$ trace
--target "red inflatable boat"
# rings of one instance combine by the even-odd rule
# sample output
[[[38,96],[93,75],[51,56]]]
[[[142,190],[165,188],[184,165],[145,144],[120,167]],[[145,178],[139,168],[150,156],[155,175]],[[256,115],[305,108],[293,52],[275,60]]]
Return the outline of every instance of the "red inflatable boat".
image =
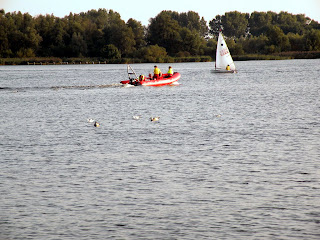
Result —
[[[171,77],[166,74],[162,74],[162,77],[158,78],[159,79],[146,78],[145,80],[139,81],[139,79],[133,79],[121,81],[122,84],[129,84],[137,86],[141,85],[144,86],[159,86],[168,85],[172,84],[176,82],[180,79],[180,73],[176,72],[171,76]]]
[[[162,76],[161,77],[157,79],[153,79],[152,77],[145,78],[145,80],[139,80],[139,79],[131,67],[128,64],[128,72],[129,80],[125,80],[120,82],[123,84],[128,84],[136,86],[161,86],[175,84],[180,78],[180,73],[176,72],[171,76],[168,76],[168,74],[162,74]]]

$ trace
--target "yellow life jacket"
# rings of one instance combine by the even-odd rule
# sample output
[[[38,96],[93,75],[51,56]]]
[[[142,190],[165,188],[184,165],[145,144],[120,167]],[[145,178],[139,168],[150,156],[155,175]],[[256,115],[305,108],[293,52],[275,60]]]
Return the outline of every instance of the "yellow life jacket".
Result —
[[[161,72],[161,71],[157,66],[154,70],[154,74],[160,74]]]
[[[168,73],[169,74],[173,75],[173,69],[171,68],[169,68]]]
[[[139,78],[140,82],[141,81],[145,80],[145,76],[144,75],[140,75]]]

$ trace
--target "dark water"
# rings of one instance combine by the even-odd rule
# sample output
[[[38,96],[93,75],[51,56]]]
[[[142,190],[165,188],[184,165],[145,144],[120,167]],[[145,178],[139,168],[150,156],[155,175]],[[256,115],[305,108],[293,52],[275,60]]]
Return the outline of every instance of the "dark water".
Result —
[[[320,239],[320,70],[320,60],[289,60],[285,61],[253,61],[236,63],[240,73],[234,74],[211,74],[214,63],[194,63],[174,64],[172,68],[182,74],[179,87],[123,87],[117,83],[126,78],[126,65],[18,66],[0,66],[0,167],[0,239],[232,239]],[[154,68],[152,64],[131,65],[137,72],[147,74]],[[93,118],[101,124],[100,128],[95,128],[88,118]],[[160,122],[152,122],[148,119],[153,116],[160,116]],[[158,64],[164,72],[169,64]],[[140,120],[133,120],[132,115],[142,115]]]

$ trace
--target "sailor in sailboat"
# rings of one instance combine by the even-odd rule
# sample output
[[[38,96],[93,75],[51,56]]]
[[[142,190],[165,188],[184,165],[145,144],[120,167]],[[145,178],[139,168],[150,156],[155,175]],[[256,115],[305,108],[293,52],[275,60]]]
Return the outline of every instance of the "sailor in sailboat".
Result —
[[[226,43],[221,32],[221,30],[219,33],[217,45],[216,56],[215,68],[214,72],[216,73],[231,72],[231,73],[236,72],[235,64],[234,63]]]

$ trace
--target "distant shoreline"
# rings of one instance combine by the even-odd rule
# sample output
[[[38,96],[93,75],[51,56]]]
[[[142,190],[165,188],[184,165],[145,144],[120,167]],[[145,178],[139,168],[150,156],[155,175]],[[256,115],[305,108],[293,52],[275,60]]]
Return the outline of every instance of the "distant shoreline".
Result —
[[[88,58],[68,58],[46,57],[48,58],[40,57],[34,57],[30,58],[0,58],[0,65],[50,65],[89,64],[118,64],[141,63],[150,63],[141,59],[132,58],[110,59]],[[234,61],[264,60],[277,60],[300,59],[320,59],[320,51],[301,51],[297,52],[282,52],[277,54],[267,55],[257,54],[253,54],[237,55],[233,56]],[[194,56],[192,57],[168,57],[164,59],[163,63],[171,63],[194,62],[211,62],[216,60],[209,56]]]

